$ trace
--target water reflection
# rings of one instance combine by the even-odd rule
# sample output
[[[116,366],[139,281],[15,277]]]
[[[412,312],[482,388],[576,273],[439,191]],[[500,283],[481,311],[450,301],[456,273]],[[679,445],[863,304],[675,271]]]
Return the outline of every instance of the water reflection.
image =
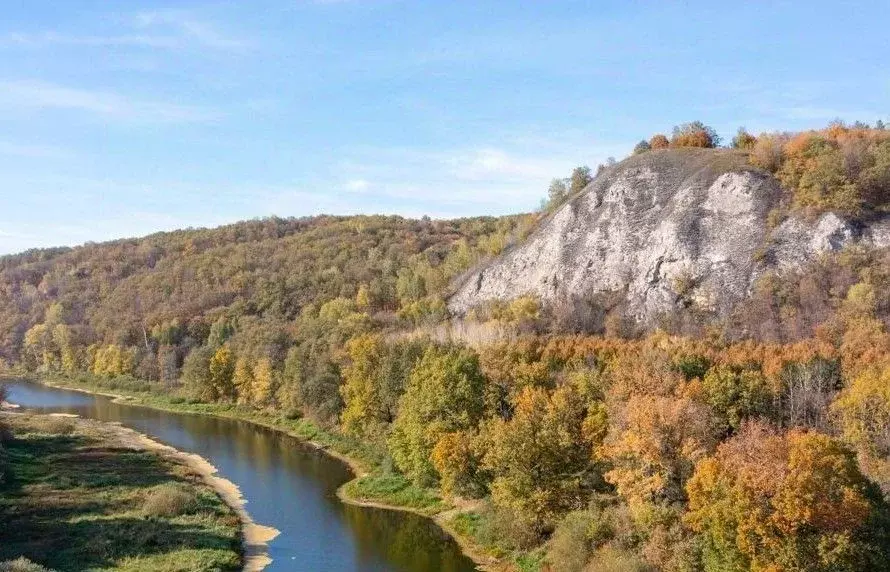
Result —
[[[245,422],[204,416],[171,413],[112,402],[109,398],[49,388],[22,382],[9,384],[10,401],[45,412],[66,412],[98,420],[119,422],[182,450],[194,452],[206,458],[219,469],[221,474],[239,486],[248,502],[247,508],[257,522],[278,528],[282,532],[268,547],[274,563],[266,570],[327,571],[467,572],[475,569],[472,562],[461,554],[457,545],[429,520],[412,514],[345,505],[336,498],[336,489],[352,476],[343,464],[283,434]]]

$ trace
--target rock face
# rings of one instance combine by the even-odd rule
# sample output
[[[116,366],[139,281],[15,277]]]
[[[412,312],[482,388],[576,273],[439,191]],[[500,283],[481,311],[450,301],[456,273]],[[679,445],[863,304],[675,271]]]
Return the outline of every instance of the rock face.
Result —
[[[776,179],[747,165],[744,155],[733,151],[685,149],[650,152],[630,158],[605,171],[584,190],[545,219],[527,240],[461,280],[448,302],[449,309],[459,316],[481,302],[533,294],[544,300],[587,299],[602,293],[623,297],[627,314],[642,325],[651,325],[682,301],[723,316],[746,295],[755,279],[767,270],[796,271],[821,253],[840,249],[853,242],[864,241],[879,246],[890,246],[890,218],[866,226],[849,223],[831,212],[812,222],[790,218],[771,231],[767,215],[778,205],[782,194]]]

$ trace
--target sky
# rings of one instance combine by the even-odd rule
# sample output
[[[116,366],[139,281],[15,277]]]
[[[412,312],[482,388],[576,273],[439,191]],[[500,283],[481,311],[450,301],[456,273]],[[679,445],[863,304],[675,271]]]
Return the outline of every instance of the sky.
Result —
[[[817,128],[835,119],[890,122],[890,2],[652,2],[305,0],[205,2],[175,1],[4,0],[0,12],[0,253],[142,235],[161,230],[216,225],[264,216],[372,213],[449,217],[513,213],[536,209],[552,178],[567,176],[574,166],[625,157],[639,140],[683,122],[702,119],[728,140],[740,125],[753,132]]]

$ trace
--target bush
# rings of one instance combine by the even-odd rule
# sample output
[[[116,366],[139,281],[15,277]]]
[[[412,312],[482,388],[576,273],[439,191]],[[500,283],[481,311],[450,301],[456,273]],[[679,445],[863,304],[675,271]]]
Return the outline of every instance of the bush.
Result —
[[[665,149],[669,147],[670,143],[668,139],[665,135],[661,134],[657,134],[652,137],[648,143],[650,149],[652,150]]]
[[[508,550],[519,550],[528,549],[538,545],[540,539],[536,524],[521,517],[508,509],[488,506],[480,512],[480,518],[477,526],[476,539],[485,546],[496,547]]]
[[[189,513],[195,510],[197,502],[193,493],[180,484],[172,483],[165,483],[155,488],[146,499],[143,508],[146,515],[160,517],[174,517]]]
[[[548,562],[557,570],[568,572],[582,572],[590,554],[591,546],[590,533],[595,524],[593,514],[587,511],[575,511],[568,514],[557,526],[553,534],[547,556]]]
[[[52,571],[38,564],[32,562],[23,556],[16,559],[4,562],[0,562],[0,572],[52,572]]]
[[[75,429],[75,425],[73,421],[64,417],[51,415],[49,416],[40,416],[31,418],[33,430],[37,432],[54,435],[69,435],[73,433]]]
[[[588,572],[651,572],[651,568],[644,561],[633,554],[631,552],[611,547],[604,547],[596,552],[585,569]]]
[[[699,121],[695,121],[674,127],[670,143],[671,147],[684,147],[713,148],[719,145],[720,139],[715,130]]]

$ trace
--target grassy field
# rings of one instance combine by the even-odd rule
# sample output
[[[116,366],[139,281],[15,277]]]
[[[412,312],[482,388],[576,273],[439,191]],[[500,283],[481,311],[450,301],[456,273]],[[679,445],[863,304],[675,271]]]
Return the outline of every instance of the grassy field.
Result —
[[[14,437],[3,445],[6,468],[4,483],[0,483],[0,562],[23,557],[54,570],[188,571],[240,570],[240,518],[188,468],[156,453],[132,448],[112,427],[97,422],[42,415],[2,414],[2,422],[11,428]]]

